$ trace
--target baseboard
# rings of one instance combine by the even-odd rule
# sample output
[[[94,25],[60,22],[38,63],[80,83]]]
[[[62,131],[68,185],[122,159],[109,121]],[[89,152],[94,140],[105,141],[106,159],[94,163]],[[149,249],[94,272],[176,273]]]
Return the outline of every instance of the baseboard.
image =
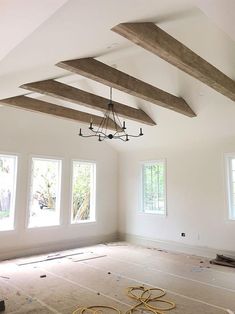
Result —
[[[121,241],[126,241],[133,244],[155,248],[163,249],[168,250],[174,252],[179,252],[200,256],[211,258],[213,258],[218,254],[230,255],[235,256],[235,252],[233,251],[224,250],[206,247],[194,246],[195,245],[184,244],[172,241],[165,241],[157,239],[153,239],[136,235],[131,234],[119,233],[117,238]]]
[[[6,251],[0,251],[0,261],[17,258],[35,255],[40,254],[45,254],[53,252],[72,249],[95,245],[107,242],[113,242],[117,241],[118,237],[117,233],[113,233],[113,234],[94,236],[95,237],[90,237],[77,239],[73,239],[60,242],[54,242],[43,244],[37,247],[29,247],[11,248],[10,250]]]

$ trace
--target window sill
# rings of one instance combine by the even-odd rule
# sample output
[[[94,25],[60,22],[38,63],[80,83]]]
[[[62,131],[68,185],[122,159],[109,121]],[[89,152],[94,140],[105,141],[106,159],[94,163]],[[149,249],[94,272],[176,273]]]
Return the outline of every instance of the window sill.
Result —
[[[138,215],[152,215],[162,217],[167,217],[167,213],[166,212],[162,213],[158,212],[152,212],[144,211],[146,212],[142,211],[138,211]]]
[[[13,234],[17,232],[18,231],[14,228],[10,229],[0,229],[0,236],[4,234]]]
[[[96,220],[81,220],[77,222],[71,222],[70,226],[71,225],[73,226],[76,225],[91,224],[96,224]]]
[[[235,223],[235,217],[231,218],[233,217],[226,219],[226,222],[229,223]]]
[[[57,223],[59,224],[50,225],[40,226],[27,226],[27,229],[25,229],[29,231],[33,230],[48,229],[57,229],[61,227],[61,224]]]

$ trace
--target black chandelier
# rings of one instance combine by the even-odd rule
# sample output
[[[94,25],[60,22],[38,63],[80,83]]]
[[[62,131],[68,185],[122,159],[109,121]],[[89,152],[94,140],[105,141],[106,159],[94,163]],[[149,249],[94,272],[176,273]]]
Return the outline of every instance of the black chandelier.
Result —
[[[130,138],[136,138],[144,135],[141,127],[138,135],[134,135],[127,133],[126,128],[126,124],[124,120],[122,124],[121,124],[120,120],[117,114],[114,109],[114,106],[112,100],[112,88],[110,88],[110,99],[108,104],[107,105],[107,109],[101,122],[97,128],[94,128],[92,120],[91,119],[90,125],[88,129],[92,132],[90,135],[83,135],[81,127],[79,132],[79,136],[88,138],[89,137],[98,137],[98,141],[102,141],[106,139],[118,139],[123,141],[126,142],[130,140]],[[112,124],[114,126],[114,130],[111,134],[108,129],[109,129]]]

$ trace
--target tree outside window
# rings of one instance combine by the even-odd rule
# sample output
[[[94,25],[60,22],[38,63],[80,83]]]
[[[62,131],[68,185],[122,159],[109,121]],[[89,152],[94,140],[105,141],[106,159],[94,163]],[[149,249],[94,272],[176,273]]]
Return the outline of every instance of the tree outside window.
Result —
[[[30,203],[30,208],[29,227],[51,226],[59,224],[60,208],[60,191],[61,169],[61,161],[57,160],[38,158],[32,158],[32,175],[31,180]]]
[[[12,156],[0,155],[0,230],[10,230],[14,229],[14,222],[15,192],[16,178],[17,158],[16,156]]]
[[[155,162],[147,162],[142,165],[142,211],[148,213],[152,213],[165,214],[165,163],[161,161],[157,161]]]
[[[71,222],[74,223],[85,221],[94,221],[95,217],[95,206],[94,202],[95,194],[95,164],[93,163],[74,161],[73,164],[73,173],[72,196],[72,213]]]

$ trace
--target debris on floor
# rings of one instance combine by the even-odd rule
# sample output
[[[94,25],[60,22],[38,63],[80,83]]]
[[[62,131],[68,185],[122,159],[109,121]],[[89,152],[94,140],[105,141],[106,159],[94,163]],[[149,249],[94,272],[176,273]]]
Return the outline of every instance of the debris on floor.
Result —
[[[199,268],[197,265],[196,267],[192,267],[191,270],[191,272],[201,272],[205,269],[201,266]]]
[[[73,256],[84,254],[84,252],[78,252],[80,253],[64,254],[63,255],[57,254],[51,257],[47,256],[46,258],[40,259],[35,259],[29,262],[19,263],[16,265],[20,266],[29,265],[31,264],[44,262],[49,261],[60,259],[61,259]]]
[[[11,279],[9,277],[5,276],[0,276],[0,278],[7,279]]]
[[[154,250],[165,253],[168,253],[168,251],[163,249],[152,247],[147,247],[148,250]]]
[[[118,246],[123,247],[124,246],[128,246],[128,243],[122,242],[107,242],[109,243],[105,242],[103,243],[102,244],[102,245],[109,246]]]
[[[5,311],[5,301],[4,300],[0,300],[0,312],[3,311]]]
[[[235,269],[235,257],[231,256],[227,256],[219,254],[217,254],[215,259],[211,260],[210,263],[213,264],[224,266],[230,267],[234,267]]]
[[[96,256],[90,257],[78,259],[79,260],[73,260],[73,262],[78,262],[85,261],[89,260],[96,259],[108,256],[106,255],[98,255]]]
[[[48,277],[44,274],[45,275],[40,275],[40,278],[44,278]]]

